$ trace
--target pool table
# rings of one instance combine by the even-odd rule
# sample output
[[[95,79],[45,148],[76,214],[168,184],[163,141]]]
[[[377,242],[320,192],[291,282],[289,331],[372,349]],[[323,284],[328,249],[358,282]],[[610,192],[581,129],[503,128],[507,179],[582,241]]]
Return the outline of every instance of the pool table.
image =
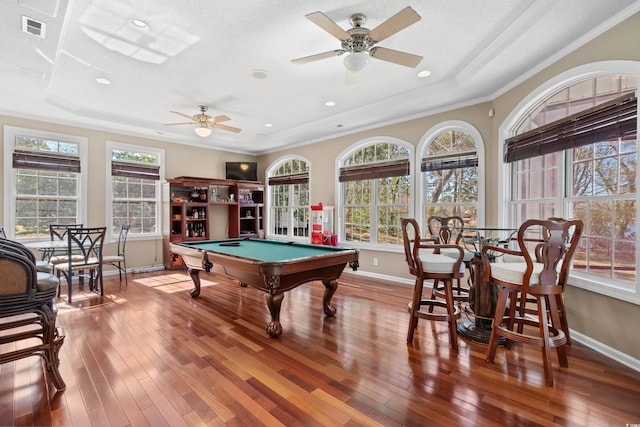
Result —
[[[237,279],[244,286],[251,286],[267,293],[265,297],[271,316],[271,321],[266,328],[268,335],[275,338],[282,334],[282,327],[279,319],[281,306],[285,292],[310,281],[321,280],[325,287],[323,302],[324,313],[328,316],[334,316],[337,310],[331,303],[331,299],[337,288],[339,278],[347,263],[355,271],[358,267],[358,250],[329,246],[250,238],[182,242],[178,243],[170,243],[170,250],[174,256],[181,255],[195,286],[191,293],[192,298],[200,295],[200,271],[215,271]]]

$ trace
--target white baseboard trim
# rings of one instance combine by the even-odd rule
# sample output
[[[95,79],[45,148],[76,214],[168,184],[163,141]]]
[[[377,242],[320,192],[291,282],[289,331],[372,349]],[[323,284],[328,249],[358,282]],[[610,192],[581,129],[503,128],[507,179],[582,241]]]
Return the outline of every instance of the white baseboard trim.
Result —
[[[413,286],[414,280],[402,278],[399,277],[386,275],[359,270],[354,271],[345,269],[345,273],[361,276],[370,277],[378,279],[385,280],[407,284]]]
[[[638,372],[640,372],[640,360],[634,358],[613,348],[608,346],[574,330],[570,329],[571,339],[576,341],[597,352]]]
[[[572,340],[574,340],[597,352],[638,372],[640,372],[640,360],[639,360],[628,355],[591,338],[585,335],[571,329],[570,332]],[[407,284],[411,286],[414,284],[414,280],[386,275],[358,270],[359,271],[349,271],[345,270],[347,273],[366,277],[370,277],[378,279],[385,280]]]
[[[164,270],[166,268],[162,265],[158,265],[154,266],[147,266],[139,267],[131,269],[127,269],[127,273],[131,274],[135,274],[151,272]],[[118,268],[109,268],[109,266],[105,266],[103,270],[103,276],[111,276],[120,274]]]

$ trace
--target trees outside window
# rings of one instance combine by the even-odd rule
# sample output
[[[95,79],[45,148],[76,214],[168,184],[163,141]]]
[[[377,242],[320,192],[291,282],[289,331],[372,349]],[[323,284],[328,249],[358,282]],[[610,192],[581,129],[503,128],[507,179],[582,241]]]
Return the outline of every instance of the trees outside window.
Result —
[[[421,163],[423,198],[423,210],[424,220],[434,215],[445,216],[461,216],[467,226],[476,226],[478,219],[479,182],[478,175],[479,158],[477,141],[470,132],[462,128],[450,128],[439,133],[426,144]]]
[[[270,236],[276,237],[299,238],[308,239],[309,235],[309,162],[303,159],[292,158],[281,160],[268,170],[270,216],[270,222],[269,231]]]
[[[528,218],[545,218],[553,216],[580,218],[585,222],[581,243],[574,257],[573,271],[586,277],[600,277],[611,283],[627,283],[623,287],[632,288],[636,281],[636,207],[637,131],[634,127],[632,134],[615,132],[600,137],[601,130],[595,127],[588,132],[593,133],[595,142],[575,147],[569,145],[556,151],[511,162],[512,189],[511,202],[511,212],[515,224],[519,224]],[[633,76],[616,74],[602,76],[576,82],[556,92],[539,103],[531,113],[521,119],[515,135],[524,135],[528,131],[557,123],[566,117],[596,108],[622,95],[635,92],[638,80]]]
[[[70,224],[83,222],[84,203],[81,196],[85,181],[81,173],[85,166],[86,154],[86,139],[73,136],[5,126],[4,130],[5,142],[5,229],[11,237],[16,239],[49,238],[49,224]]]
[[[109,179],[110,209],[110,216],[109,227],[112,238],[117,238],[121,226],[129,224],[129,237],[140,236],[157,236],[160,232],[159,228],[160,202],[160,189],[161,169],[163,154],[161,150],[116,143],[108,143],[108,156],[111,160]]]
[[[409,216],[410,209],[411,187],[410,159],[412,154],[410,145],[400,142],[386,142],[381,137],[379,141],[363,143],[342,156],[339,177],[342,200],[342,241],[367,244],[388,245],[402,245],[400,219]]]

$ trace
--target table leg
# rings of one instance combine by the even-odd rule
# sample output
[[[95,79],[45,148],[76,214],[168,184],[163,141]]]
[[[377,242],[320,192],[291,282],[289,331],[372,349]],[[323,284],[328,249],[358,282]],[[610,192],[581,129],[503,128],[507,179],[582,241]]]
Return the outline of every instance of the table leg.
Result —
[[[491,327],[497,299],[497,287],[493,284],[484,281],[484,270],[481,257],[478,255],[471,261],[472,265],[471,273],[472,277],[472,284],[469,297],[469,306],[474,315],[474,320],[464,320],[458,324],[458,330],[459,334],[473,342],[485,345],[489,343],[491,332]],[[500,345],[504,345],[504,340],[501,340]]]
[[[281,307],[282,302],[284,297],[284,293],[272,293],[270,292],[265,295],[265,299],[270,312],[272,318],[271,322],[267,325],[266,330],[267,334],[273,338],[276,338],[281,335],[283,331],[279,318]]]
[[[326,315],[330,317],[334,316],[337,310],[335,306],[331,305],[331,300],[338,287],[338,280],[321,280],[325,287],[325,291],[323,297],[323,308]]]
[[[190,293],[192,297],[198,297],[200,293],[201,287],[200,279],[199,274],[200,270],[198,269],[188,268],[188,272],[194,284],[194,288]]]

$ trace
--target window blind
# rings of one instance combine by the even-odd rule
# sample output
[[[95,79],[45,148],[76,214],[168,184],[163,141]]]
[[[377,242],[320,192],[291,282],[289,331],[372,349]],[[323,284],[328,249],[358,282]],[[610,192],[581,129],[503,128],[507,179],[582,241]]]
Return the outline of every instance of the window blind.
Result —
[[[132,163],[124,162],[112,161],[112,176],[147,179],[152,180],[160,180],[160,167],[155,165],[136,164]]]
[[[285,185],[304,184],[309,182],[309,176],[308,171],[304,173],[286,175],[274,176],[269,178],[268,185]]]
[[[450,155],[446,156],[423,158],[421,164],[421,172],[455,169],[473,167],[478,167],[478,158],[476,153],[470,153],[465,155],[455,156]]]
[[[599,105],[510,138],[505,141],[505,147],[504,162],[512,162],[603,141],[609,140],[635,138],[637,133],[637,100],[634,92],[633,92]]]
[[[71,172],[80,173],[80,159],[76,156],[71,156],[59,153],[35,152],[31,151],[15,150],[13,153],[13,167],[21,169],[31,169],[52,171],[65,172]]]
[[[410,175],[409,159],[403,159],[391,161],[367,164],[363,165],[344,167],[340,169],[339,176],[339,181],[342,182],[392,177]]]

